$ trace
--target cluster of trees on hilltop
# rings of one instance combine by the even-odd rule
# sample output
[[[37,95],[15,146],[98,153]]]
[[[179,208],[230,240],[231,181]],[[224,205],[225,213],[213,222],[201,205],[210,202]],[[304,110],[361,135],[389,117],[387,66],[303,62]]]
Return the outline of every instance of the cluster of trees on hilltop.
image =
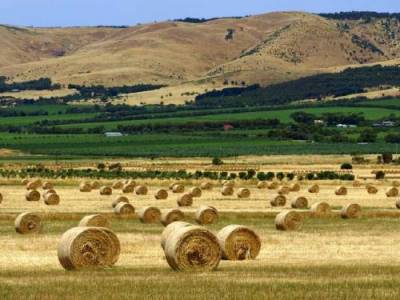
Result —
[[[0,92],[9,92],[15,90],[20,90],[18,91],[27,90],[53,90],[60,89],[62,85],[58,84],[53,84],[50,78],[42,78],[35,80],[20,82],[8,83],[6,82],[7,78],[3,76],[0,76]]]
[[[200,96],[196,97],[195,101],[195,105],[199,107],[244,107],[251,106],[280,105],[287,104],[296,101],[307,99],[315,99],[320,100],[326,97],[339,97],[351,94],[364,92],[366,88],[377,87],[383,85],[396,86],[400,86],[400,68],[397,66],[378,66],[355,68],[350,68],[338,73],[329,73],[310,76],[298,79],[248,91],[244,91],[234,96],[221,96],[224,92],[222,91],[214,95],[210,94],[206,97]]]
[[[187,17],[182,19],[178,19],[172,20],[176,22],[194,23],[205,23],[211,21],[222,19],[241,19],[244,17],[237,16],[235,17],[223,17],[205,18],[199,18]]]
[[[71,84],[67,88],[78,90],[80,96],[84,98],[103,97],[109,98],[110,97],[114,97],[120,94],[136,93],[140,92],[153,90],[158,89],[166,86],[164,85],[140,84],[129,86],[126,85],[117,87],[106,87],[102,85],[86,86]]]
[[[367,20],[367,21],[373,18],[392,18],[400,20],[400,13],[383,13],[379,12],[361,11],[353,11],[349,12],[329,13],[324,13],[318,14],[321,16],[327,18],[339,20]]]

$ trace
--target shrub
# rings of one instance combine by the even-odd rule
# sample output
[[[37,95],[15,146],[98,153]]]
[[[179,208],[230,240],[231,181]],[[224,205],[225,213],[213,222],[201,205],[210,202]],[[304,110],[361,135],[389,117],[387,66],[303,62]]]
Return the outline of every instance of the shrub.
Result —
[[[392,163],[393,159],[393,154],[391,153],[383,153],[382,155],[382,159],[384,164],[388,164]]]
[[[353,169],[353,168],[352,164],[348,163],[344,163],[341,165],[341,169],[344,170],[349,170]]]
[[[276,174],[276,177],[281,181],[284,179],[285,175],[284,173],[280,172]]]
[[[381,171],[377,171],[379,172],[376,172],[376,178],[377,180],[381,180],[385,178],[385,172]]]
[[[212,164],[215,165],[223,165],[223,161],[219,158],[218,157],[214,157],[212,160]]]

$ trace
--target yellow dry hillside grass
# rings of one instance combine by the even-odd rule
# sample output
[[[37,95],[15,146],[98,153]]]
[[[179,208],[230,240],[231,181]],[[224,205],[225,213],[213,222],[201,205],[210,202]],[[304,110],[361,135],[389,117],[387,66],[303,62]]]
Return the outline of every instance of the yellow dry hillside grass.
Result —
[[[321,72],[334,72],[347,66],[359,66],[358,59],[372,64],[388,61],[392,65],[397,58],[398,46],[384,35],[385,29],[377,19],[368,24],[359,24],[353,21],[349,34],[344,34],[334,20],[328,20],[312,14],[296,12],[284,12],[267,14],[237,19],[221,19],[199,24],[176,22],[166,22],[140,25],[127,28],[85,28],[43,29],[0,27],[0,36],[5,43],[0,50],[0,73],[15,81],[31,80],[41,77],[50,77],[53,81],[65,84],[73,83],[89,85],[102,84],[109,86],[128,85],[143,83],[164,84],[183,90],[188,82],[198,82],[196,89],[202,89],[203,86],[221,88],[225,79],[250,83],[270,84]],[[362,49],[352,42],[352,33],[361,36],[374,43],[378,38],[386,42],[378,45],[386,56],[381,56],[373,52]],[[225,40],[226,32],[231,28],[235,31],[233,40]],[[142,100],[129,95],[130,103]],[[185,101],[176,94],[178,103]],[[396,25],[391,23],[391,29],[396,30]]]
[[[62,97],[69,95],[74,94],[76,91],[72,89],[59,89],[61,90],[57,90],[49,91],[51,90],[35,91],[31,90],[15,92],[0,93],[0,97],[12,97],[18,99],[31,99],[36,100],[40,98]]]

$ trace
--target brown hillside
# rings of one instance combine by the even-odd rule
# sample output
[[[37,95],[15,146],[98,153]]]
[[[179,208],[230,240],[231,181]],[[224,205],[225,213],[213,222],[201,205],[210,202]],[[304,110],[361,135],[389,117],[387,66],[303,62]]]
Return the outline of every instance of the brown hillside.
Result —
[[[199,84],[211,87],[221,87],[226,80],[239,82],[269,84],[320,72],[329,71],[349,65],[358,65],[393,60],[400,57],[400,25],[398,21],[382,19],[366,22],[328,20],[312,14],[294,12],[290,13],[274,13],[239,19],[221,19],[199,24],[194,24],[179,22],[165,22],[118,29],[101,28],[32,29],[0,26],[0,74],[9,76],[11,81],[19,81],[43,77],[51,77],[54,81],[62,83],[103,84],[111,86],[141,83],[159,83],[171,85],[188,85]]]

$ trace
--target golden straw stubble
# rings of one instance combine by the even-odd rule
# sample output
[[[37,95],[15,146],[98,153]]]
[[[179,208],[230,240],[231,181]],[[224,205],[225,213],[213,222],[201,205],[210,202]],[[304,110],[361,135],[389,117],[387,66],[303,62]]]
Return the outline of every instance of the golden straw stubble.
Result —
[[[160,244],[163,249],[165,248],[165,244],[170,234],[179,228],[190,226],[194,226],[193,225],[187,222],[180,221],[176,221],[167,225],[163,231],[161,235]]]
[[[139,216],[139,220],[143,223],[149,224],[152,223],[159,223],[161,219],[161,212],[157,207],[147,206],[149,207],[144,207],[139,209],[138,214]]]
[[[341,217],[346,219],[349,218],[359,218],[361,215],[361,206],[358,204],[356,204],[352,203],[354,204],[349,204],[344,206],[341,211]]]
[[[96,214],[92,215],[88,215],[82,218],[78,226],[81,227],[110,227],[110,225],[109,220],[103,215],[99,214]]]
[[[170,224],[174,222],[181,221],[184,219],[184,214],[181,210],[173,208],[173,209],[164,210],[161,215],[161,222],[164,226],[168,226]]]
[[[246,226],[238,225],[228,225],[219,231],[217,235],[218,240],[220,246],[222,250],[222,258],[229,260],[238,260],[255,259],[259,255],[261,248],[261,241],[258,235],[253,230]]]
[[[166,241],[164,250],[167,261],[171,268],[178,271],[208,271],[215,270],[218,266],[221,259],[221,250],[217,239],[215,235],[204,227],[198,226],[188,226],[179,228],[171,232]]]
[[[58,248],[58,256],[60,264],[67,270],[76,270],[88,268],[98,268],[111,267],[118,261],[120,253],[120,243],[118,238],[109,228],[93,227],[76,227],[69,230],[62,235]]]
[[[303,220],[302,216],[297,212],[296,211],[292,211],[286,210],[288,211],[283,211],[277,215],[275,219],[275,223],[276,229],[284,231],[289,231],[300,230],[302,226]]]
[[[200,206],[197,210],[195,215],[195,219],[198,224],[202,225],[206,225],[216,223],[218,220],[218,212],[216,208],[211,206]]]
[[[17,233],[24,234],[36,233],[40,231],[42,226],[42,223],[41,218],[38,214],[29,212],[19,214],[15,220],[15,228]]]

